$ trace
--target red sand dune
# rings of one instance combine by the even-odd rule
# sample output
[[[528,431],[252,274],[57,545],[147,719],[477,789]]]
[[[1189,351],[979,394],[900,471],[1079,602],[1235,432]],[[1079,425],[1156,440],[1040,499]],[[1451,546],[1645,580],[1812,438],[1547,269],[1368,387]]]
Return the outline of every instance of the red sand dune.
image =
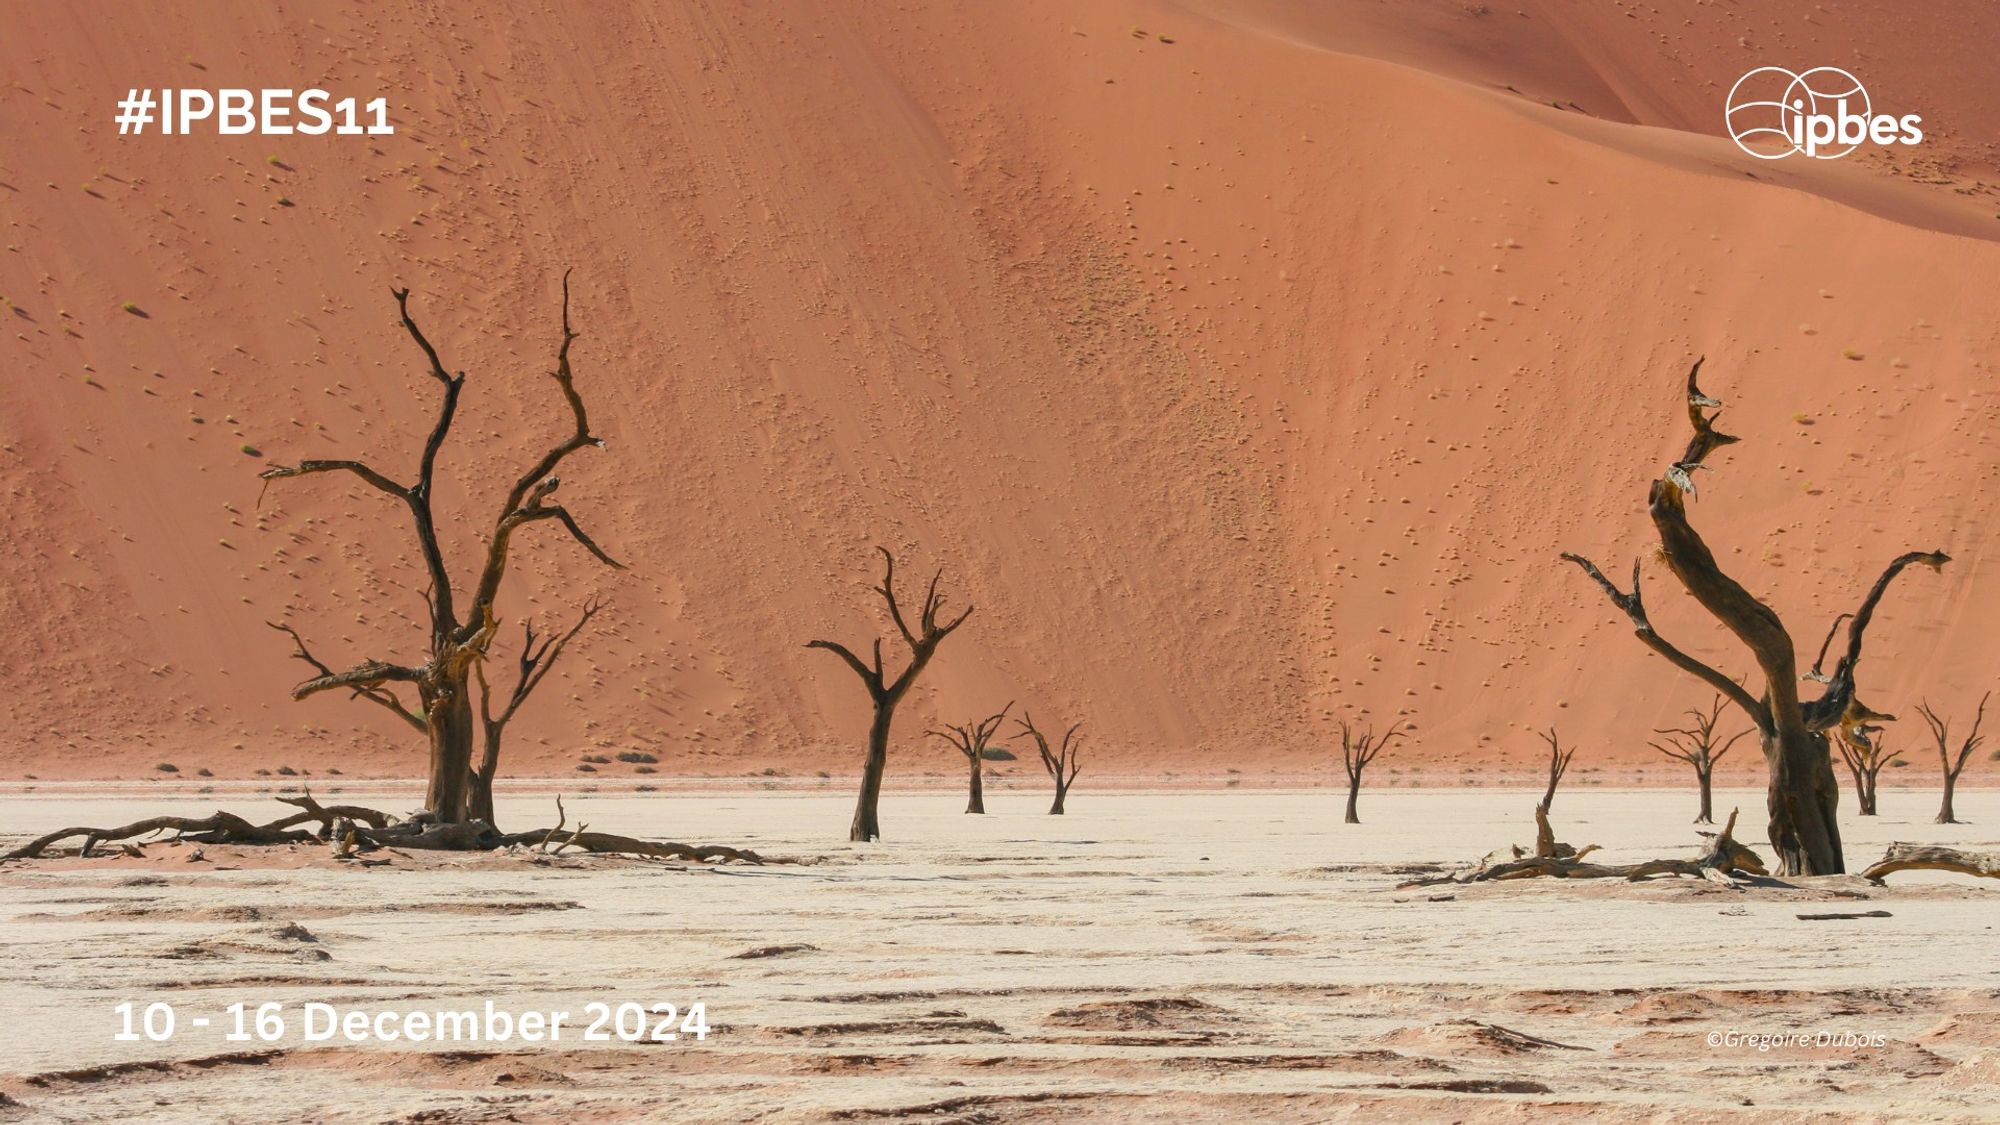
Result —
[[[231,775],[274,764],[412,773],[421,751],[375,707],[286,695],[303,670],[265,620],[296,622],[329,661],[418,658],[421,577],[398,509],[330,476],[258,487],[267,461],[355,455],[406,476],[436,401],[387,295],[398,284],[469,387],[441,498],[464,573],[503,476],[561,425],[550,381],[559,272],[575,266],[579,380],[610,449],[574,458],[562,494],[629,571],[613,574],[544,528],[527,534],[504,606],[515,621],[560,622],[593,593],[613,603],[519,722],[509,772],[568,773],[578,753],[645,750],[674,773],[852,770],[864,711],[853,676],[804,640],[871,636],[876,541],[979,607],[908,704],[893,770],[957,769],[920,731],[1016,699],[1046,719],[1088,722],[1098,772],[1322,770],[1336,715],[1412,716],[1421,734],[1408,756],[1442,769],[1535,756],[1530,727],[1554,722],[1598,764],[1646,761],[1645,732],[1707,694],[1649,654],[1558,550],[1582,550],[1617,575],[1650,551],[1643,489],[1685,440],[1678,378],[1698,353],[1742,443],[1702,477],[1696,515],[1727,567],[1779,609],[1807,649],[1897,551],[1943,547],[1957,562],[1908,576],[1886,600],[1863,672],[1868,702],[1898,712],[1925,696],[1959,710],[1993,681],[2000,615],[1980,592],[1996,538],[1994,414],[2000,91],[1981,81],[2000,39],[1991,5],[1596,4],[1161,2],[855,5],[665,4],[645,13],[547,4],[349,6],[308,19],[252,7],[24,5],[9,14],[0,120],[1,316],[0,478],[8,507],[0,774],[143,776],[160,760]],[[1893,157],[1759,163],[1718,135],[1727,86],[1753,65],[1850,65],[1887,109],[1924,114],[1929,140]],[[395,137],[116,137],[112,104],[130,85],[318,86],[391,100]],[[1734,671],[1749,661],[1648,561],[1649,604],[1664,633]]]

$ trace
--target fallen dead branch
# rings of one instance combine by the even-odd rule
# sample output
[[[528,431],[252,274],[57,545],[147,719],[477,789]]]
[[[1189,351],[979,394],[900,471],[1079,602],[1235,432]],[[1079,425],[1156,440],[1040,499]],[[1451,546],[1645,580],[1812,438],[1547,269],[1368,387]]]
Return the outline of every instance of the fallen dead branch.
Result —
[[[73,827],[46,834],[1,855],[0,861],[38,858],[67,840],[82,839],[77,854],[87,858],[99,844],[119,843],[131,854],[138,854],[136,845],[122,843],[170,832],[175,841],[253,845],[332,843],[336,859],[349,859],[377,849],[449,851],[484,851],[527,846],[553,855],[572,848],[586,853],[760,865],[792,861],[762,857],[753,851],[721,845],[695,845],[587,831],[587,824],[563,836],[566,815],[558,798],[559,820],[557,826],[504,834],[480,820],[441,823],[423,813],[403,821],[374,809],[349,805],[323,806],[308,793],[278,800],[299,810],[261,825],[222,810],[205,817],[158,816],[111,828]],[[316,831],[299,827],[316,824]]]
[[[1883,858],[1861,873],[1864,878],[1879,881],[1889,874],[1911,870],[1936,870],[1989,878],[2000,878],[2000,853],[1974,853],[1943,847],[1897,842],[1890,844]]]
[[[1738,811],[1733,809],[1721,833],[1714,834],[1700,854],[1691,859],[1655,859],[1633,864],[1618,865],[1589,862],[1584,858],[1599,847],[1593,844],[1579,849],[1555,840],[1545,812],[1536,806],[1537,842],[1533,856],[1516,846],[1514,860],[1495,864],[1482,863],[1477,869],[1459,874],[1414,880],[1398,884],[1398,889],[1428,886],[1542,877],[1574,879],[1619,878],[1636,881],[1662,875],[1688,876],[1734,887],[1736,875],[1765,876],[1769,873],[1756,853],[1732,838]]]

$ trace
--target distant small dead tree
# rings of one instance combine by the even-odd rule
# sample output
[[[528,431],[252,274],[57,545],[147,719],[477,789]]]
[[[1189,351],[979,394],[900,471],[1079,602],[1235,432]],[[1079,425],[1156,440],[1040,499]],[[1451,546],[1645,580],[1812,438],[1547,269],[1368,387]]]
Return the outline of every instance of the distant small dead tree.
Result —
[[[1018,721],[1022,733],[1032,739],[1037,746],[1040,760],[1055,785],[1055,794],[1048,815],[1064,815],[1067,795],[1080,769],[1079,752],[1081,723],[1072,725],[1063,735],[1058,748],[1052,749],[1048,738],[1034,726],[1031,716],[1026,711]]]
[[[1714,427],[1722,402],[1702,392],[1697,383],[1702,361],[1696,360],[1685,378],[1685,407],[1693,433],[1683,453],[1650,484],[1647,507],[1666,566],[1704,610],[1733,633],[1749,651],[1765,678],[1761,696],[1753,696],[1740,683],[1669,642],[1652,624],[1642,598],[1639,560],[1634,562],[1631,590],[1621,590],[1584,556],[1566,552],[1560,557],[1579,566],[1631,623],[1639,640],[1680,670],[1700,678],[1743,711],[1754,723],[1769,773],[1767,788],[1768,834],[1782,875],[1828,875],[1845,873],[1837,816],[1838,791],[1827,734],[1836,726],[1852,728],[1879,717],[1857,700],[1856,675],[1867,627],[1891,582],[1911,564],[1938,569],[1951,560],[1941,551],[1910,551],[1889,562],[1847,624],[1846,643],[1829,672],[1822,662],[1803,678],[1792,638],[1777,613],[1722,570],[1713,552],[1688,519],[1687,503],[1696,493],[1695,476],[1718,450],[1741,440]],[[1804,678],[1824,685],[1819,699],[1802,699],[1799,684]]]
[[[984,814],[983,795],[983,777],[984,763],[988,757],[990,740],[1004,721],[1012,705],[1010,701],[1000,712],[978,721],[960,725],[948,725],[942,730],[933,730],[928,733],[954,747],[969,761],[969,794],[966,814]]]
[[[1556,791],[1574,756],[1574,749],[1565,751],[1562,747],[1556,730],[1553,726],[1545,732],[1540,731],[1539,735],[1548,747],[1547,785],[1543,796],[1537,807],[1544,816],[1550,811]]]
[[[270,623],[294,642],[295,656],[316,672],[291,690],[295,701],[333,690],[380,705],[429,740],[430,758],[425,810],[436,823],[458,824],[492,814],[491,781],[497,767],[498,737],[488,738],[489,761],[473,768],[474,710],[469,684],[498,630],[497,601],[510,556],[513,534],[527,524],[553,520],[601,563],[623,570],[582,528],[566,508],[550,501],[560,484],[556,471],[573,452],[605,444],[593,433],[571,369],[571,348],[578,336],[570,323],[568,272],[562,284],[561,336],[551,374],[566,404],[569,431],[512,482],[489,530],[469,602],[463,609],[441,545],[433,505],[437,458],[454,422],[466,375],[451,373],[410,314],[408,289],[392,290],[404,329],[426,358],[429,376],[443,388],[442,401],[417,465],[414,483],[404,483],[358,460],[303,460],[294,465],[274,464],[259,475],[267,481],[325,473],[346,473],[408,509],[427,578],[429,657],[422,663],[398,664],[370,658],[341,672],[314,656],[299,633],[288,624]],[[398,693],[414,687],[418,704],[412,709]],[[561,646],[546,651],[538,664],[552,664]],[[527,693],[521,692],[503,712],[509,718]]]
[[[941,568],[930,581],[914,630],[906,619],[895,590],[895,561],[889,549],[877,546],[886,566],[883,581],[874,591],[882,597],[896,629],[911,652],[909,661],[900,673],[890,678],[884,670],[882,639],[873,641],[872,661],[865,661],[840,643],[824,640],[811,640],[805,647],[827,650],[839,657],[857,674],[869,694],[873,708],[860,791],[850,831],[850,841],[865,842],[880,839],[878,808],[894,711],[947,636],[960,627],[974,610],[969,604],[956,618],[941,624],[937,619],[943,600],[937,589],[942,573]]]
[[[1881,726],[1872,724],[1837,729],[1834,744],[1854,780],[1859,816],[1875,816],[1878,811],[1877,799],[1879,773],[1897,754],[1888,748]]]
[[[1401,722],[1394,723],[1378,737],[1371,726],[1357,732],[1345,718],[1339,722],[1344,768],[1349,782],[1344,822],[1348,824],[1359,824],[1357,805],[1364,770],[1390,745],[1405,734]]]
[[[1722,758],[1740,739],[1752,732],[1747,728],[1718,743],[1717,728],[1726,701],[1718,694],[1706,710],[1692,708],[1683,713],[1689,717],[1689,726],[1655,729],[1654,734],[1662,736],[1662,741],[1650,742],[1651,747],[1668,757],[1687,762],[1695,770],[1699,791],[1699,810],[1694,824],[1713,824],[1712,787],[1714,769]]]
[[[1940,760],[1943,784],[1941,806],[1934,822],[1941,824],[1958,823],[1953,808],[1955,787],[1961,773],[1973,754],[1984,741],[1979,731],[1991,692],[1982,696],[1969,730],[1955,753],[1950,748],[1949,721],[1941,716],[1926,702],[1919,704],[1918,711],[1930,729]]]

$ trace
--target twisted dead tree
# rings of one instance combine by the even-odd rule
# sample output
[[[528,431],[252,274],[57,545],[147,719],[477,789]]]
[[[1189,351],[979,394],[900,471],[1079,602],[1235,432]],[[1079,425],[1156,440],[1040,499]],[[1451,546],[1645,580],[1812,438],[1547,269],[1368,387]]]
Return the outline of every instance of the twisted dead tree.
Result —
[[[1393,722],[1388,730],[1377,736],[1372,727],[1359,731],[1354,730],[1345,718],[1339,721],[1344,768],[1349,782],[1344,821],[1348,824],[1359,824],[1357,804],[1364,770],[1390,745],[1404,735],[1403,723]]]
[[[1690,718],[1687,727],[1657,728],[1653,732],[1663,740],[1648,743],[1652,748],[1666,756],[1688,763],[1695,770],[1699,791],[1699,810],[1694,824],[1712,824],[1712,784],[1715,767],[1726,753],[1742,738],[1751,732],[1745,729],[1718,743],[1717,729],[1726,701],[1718,694],[1706,710],[1692,708],[1683,713]]]
[[[1991,693],[1982,696],[1969,730],[1955,753],[1950,748],[1949,721],[1937,713],[1927,702],[1919,703],[1918,710],[1930,730],[1939,756],[1943,783],[1941,806],[1934,823],[1945,824],[1958,823],[1953,808],[1955,788],[1959,777],[1972,755],[1984,741],[1979,729],[1983,720],[1983,714]]]
[[[561,337],[552,374],[568,410],[570,432],[513,481],[491,527],[470,598],[463,608],[440,542],[433,502],[437,459],[455,419],[466,375],[450,373],[409,312],[409,289],[393,289],[403,327],[426,358],[429,375],[443,388],[439,410],[416,466],[415,480],[407,484],[357,460],[305,460],[293,465],[275,464],[259,475],[267,481],[326,473],[347,473],[407,508],[428,580],[429,645],[427,659],[418,664],[399,664],[371,658],[339,672],[313,655],[298,632],[287,625],[272,623],[294,641],[297,657],[317,673],[291,690],[296,701],[334,690],[378,704],[427,737],[430,750],[426,812],[439,823],[463,823],[491,809],[491,771],[474,771],[472,760],[475,727],[470,682],[498,627],[496,604],[516,531],[527,524],[554,521],[601,563],[622,569],[582,528],[566,507],[550,500],[561,483],[555,472],[572,453],[605,443],[591,433],[584,402],[575,385],[570,355],[577,333],[570,328],[568,272],[562,284]],[[399,692],[414,688],[417,704],[411,708]],[[490,744],[497,768],[498,741]]]
[[[944,597],[937,590],[942,571],[935,572],[929,584],[915,630],[908,624],[895,591],[895,561],[889,549],[877,547],[884,560],[885,572],[881,585],[874,589],[884,601],[894,625],[911,652],[903,671],[891,678],[884,671],[882,639],[874,640],[872,662],[866,662],[838,642],[813,639],[804,647],[828,650],[843,660],[858,676],[869,694],[873,708],[860,791],[849,839],[857,843],[880,839],[878,808],[894,711],[947,636],[959,628],[974,611],[970,604],[955,618],[941,625],[938,619]]]
[[[1837,727],[1833,733],[1833,744],[1853,778],[1860,816],[1877,816],[1878,774],[1895,756],[1895,752],[1889,749],[1879,725],[1867,724],[1851,728]]]
[[[1650,486],[1648,507],[1668,568],[1698,603],[1736,636],[1750,652],[1766,679],[1762,699],[1753,696],[1731,677],[1692,656],[1660,636],[1649,619],[1640,592],[1640,562],[1634,561],[1631,592],[1620,591],[1592,562],[1567,552],[1562,557],[1580,567],[1631,621],[1640,640],[1679,669],[1702,679],[1751,718],[1768,766],[1769,836],[1783,875],[1839,874],[1845,871],[1837,820],[1838,791],[1833,772],[1827,732],[1838,725],[1852,729],[1879,715],[1857,701],[1855,680],[1865,633],[1880,600],[1896,576],[1913,563],[1938,569],[1950,559],[1942,551],[1909,552],[1890,562],[1847,625],[1846,642],[1830,674],[1814,668],[1814,678],[1825,686],[1819,699],[1802,700],[1793,640],[1776,613],[1721,570],[1712,552],[1687,519],[1686,501],[1696,493],[1693,476],[1716,450],[1741,440],[1714,428],[1721,402],[1701,392],[1696,382],[1702,361],[1695,361],[1686,379],[1687,412],[1694,432],[1684,453]]]
[[[480,719],[483,736],[481,758],[473,773],[470,796],[469,818],[497,827],[493,804],[493,783],[497,774],[505,726],[551,670],[565,648],[602,608],[602,602],[594,600],[587,604],[577,621],[564,633],[551,637],[538,637],[531,623],[524,623],[521,647],[517,657],[517,679],[498,714],[493,710],[494,693],[487,681],[483,660],[474,665],[480,688]]]
[[[1558,787],[1574,756],[1575,749],[1565,751],[1562,747],[1556,730],[1553,726],[1539,735],[1548,747],[1547,782],[1545,792],[1537,807],[1540,813],[1545,816],[1550,810]]]
[[[959,751],[969,762],[969,797],[965,813],[984,815],[983,794],[983,767],[989,753],[989,742],[1005,719],[1012,706],[1011,700],[1000,712],[976,722],[960,725],[947,725],[943,731],[935,730],[927,732],[930,736],[944,741]]]
[[[1067,794],[1080,771],[1080,741],[1078,737],[1082,723],[1073,724],[1063,735],[1059,747],[1052,749],[1049,740],[1033,723],[1026,711],[1018,721],[1021,733],[1031,738],[1037,747],[1039,758],[1055,786],[1055,793],[1048,815],[1065,815]]]

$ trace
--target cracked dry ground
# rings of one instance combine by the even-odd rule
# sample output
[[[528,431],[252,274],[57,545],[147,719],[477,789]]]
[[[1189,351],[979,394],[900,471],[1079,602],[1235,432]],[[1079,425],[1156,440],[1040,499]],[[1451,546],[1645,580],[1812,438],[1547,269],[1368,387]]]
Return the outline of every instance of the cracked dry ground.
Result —
[[[144,855],[0,867],[1,1120],[629,1121],[1460,1120],[1979,1120],[2000,1095],[2000,984],[1990,949],[2000,893],[1958,878],[1918,879],[1883,889],[1849,877],[1748,894],[1683,879],[1640,885],[1517,884],[1395,890],[1411,865],[1468,859],[1520,832],[1520,793],[1384,793],[1372,799],[1379,825],[1343,830],[1330,794],[1092,795],[1062,821],[1011,808],[983,819],[956,816],[951,794],[895,794],[883,815],[903,840],[864,848],[835,843],[845,801],[829,796],[590,798],[591,821],[616,831],[655,828],[821,860],[809,866],[750,868],[491,855],[403,856],[371,869],[339,865],[314,850],[147,846]],[[407,1009],[472,1006],[489,997],[514,1010],[583,1008],[590,1000],[704,1002],[713,1033],[701,1043],[373,1046],[223,1042],[225,1006],[241,1000]],[[1634,856],[1689,844],[1682,793],[1581,793],[1567,797],[1569,833]],[[114,1004],[170,1001],[183,1015],[173,1043],[116,1043]],[[1802,1031],[1882,1036],[1880,1048],[1708,1046],[1708,1034]],[[74,815],[9,801],[9,835]],[[1918,825],[1888,819],[1858,831],[1910,836]],[[1799,914],[1879,911],[1889,916],[1809,921]]]

